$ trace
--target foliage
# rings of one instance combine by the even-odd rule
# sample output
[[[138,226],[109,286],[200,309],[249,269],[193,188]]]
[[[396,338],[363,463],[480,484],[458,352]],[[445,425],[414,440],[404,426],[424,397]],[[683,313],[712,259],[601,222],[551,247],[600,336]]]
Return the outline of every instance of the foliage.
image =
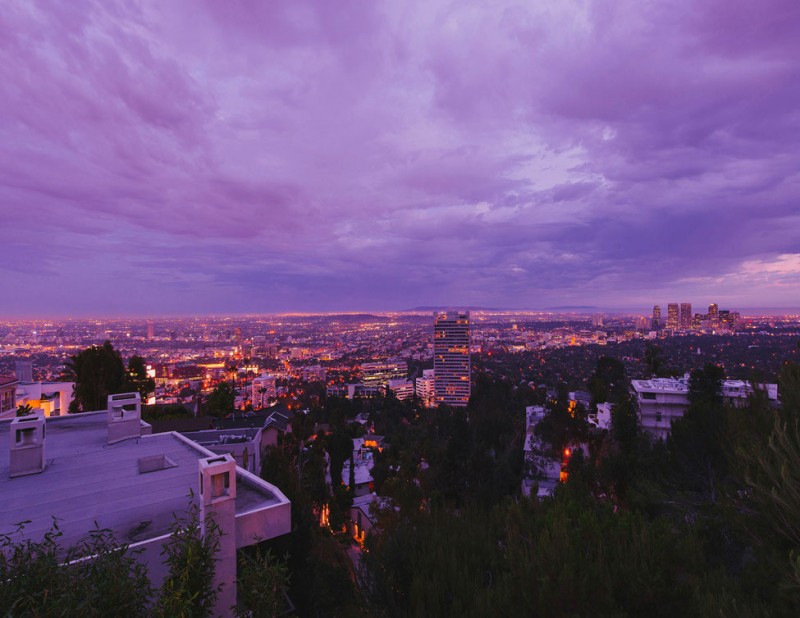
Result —
[[[409,515],[369,541],[369,553],[365,554],[370,596],[376,607],[385,607],[390,615],[462,616],[517,615],[525,608],[540,616],[698,615],[709,591],[717,592],[724,578],[705,563],[697,535],[664,521],[649,523],[634,513],[616,513],[586,496],[582,490],[565,488],[552,502],[508,501],[490,510],[471,509],[458,515],[444,510]]]
[[[173,533],[161,553],[169,570],[169,574],[164,581],[155,611],[156,616],[190,616],[194,618],[211,615],[220,588],[213,586],[216,555],[219,545],[221,532],[218,525],[211,518],[201,523],[198,506],[191,504],[186,519],[176,519]]]
[[[727,460],[724,437],[727,427],[727,417],[722,399],[721,386],[725,376],[723,369],[715,365],[708,364],[704,369],[692,371],[689,386],[689,406],[683,417],[673,422],[672,429],[667,442],[674,463],[675,481],[690,490],[699,492],[712,501],[716,501],[718,487],[721,479],[727,472]]]
[[[279,615],[284,611],[286,604],[284,595],[289,583],[289,572],[285,561],[281,561],[273,556],[269,549],[262,552],[257,548],[255,552],[240,551],[238,557],[239,565],[237,579],[237,603],[236,614],[243,617],[254,618],[268,618]]]
[[[191,411],[181,404],[156,404],[154,405],[142,406],[142,420],[149,422],[160,420],[169,420],[194,417]]]
[[[605,356],[602,356],[598,359],[595,371],[589,379],[587,385],[592,397],[592,403],[594,407],[598,403],[610,401],[616,401],[624,394],[627,387],[626,373],[624,364],[617,359]]]
[[[148,377],[144,358],[138,355],[134,355],[129,359],[126,380],[123,390],[139,392],[142,401],[145,402],[155,389],[155,380]]]
[[[327,448],[330,458],[330,471],[332,486],[337,487],[343,483],[342,473],[344,462],[352,455],[353,449],[353,444],[352,439],[348,434],[344,428],[336,428],[327,441]]]
[[[221,530],[211,518],[201,523],[198,506],[192,504],[189,509],[187,519],[176,519],[173,534],[164,546],[162,553],[163,561],[169,568],[169,573],[162,586],[155,612],[157,616],[170,617],[176,616],[198,618],[210,615],[219,591],[219,587],[213,587],[215,568],[215,555],[219,548]]]
[[[736,470],[744,488],[737,491],[732,497],[741,523],[754,543],[758,561],[752,570],[766,589],[783,604],[782,611],[796,615],[800,612],[800,387],[800,383],[793,383],[785,377],[794,375],[799,366],[790,362],[784,369],[781,382],[783,406],[778,414],[764,403],[763,397],[754,397],[748,409],[743,411],[741,438],[735,441],[732,453],[737,463]]]
[[[70,405],[70,412],[97,410],[104,410],[107,405],[107,399],[110,394],[125,392],[124,386],[126,382],[125,368],[119,352],[115,350],[111,342],[107,340],[100,346],[92,346],[71,357],[66,366],[64,376],[67,380],[75,382],[73,394],[74,398]]]
[[[319,525],[319,512],[324,504],[332,503],[325,481],[325,466],[324,451],[319,438],[312,444],[304,447],[291,435],[287,435],[282,443],[267,450],[262,460],[261,477],[279,487],[292,502],[292,533],[271,541],[271,546],[278,555],[286,555],[290,575],[289,595],[296,607],[297,613],[302,616],[352,616],[358,613],[358,597],[351,574],[351,566],[342,544]]]
[[[62,548],[59,541],[63,534],[56,520],[40,542],[25,538],[17,540],[24,532],[24,524],[13,534],[0,535],[0,606],[7,615],[32,615],[139,616],[144,614],[150,601],[151,590],[145,567],[136,560],[136,555],[126,545],[117,543],[111,531],[103,529],[94,529],[74,547]]]
[[[211,416],[223,418],[234,411],[235,397],[235,393],[232,386],[227,382],[224,381],[219,383],[208,397],[206,404],[206,413]]]
[[[33,412],[33,407],[29,404],[25,404],[23,405],[19,405],[16,412],[16,417],[22,417],[31,415]]]
[[[664,363],[661,349],[657,344],[651,343],[646,343],[644,351],[644,361],[647,374],[651,376],[661,376],[661,371]]]

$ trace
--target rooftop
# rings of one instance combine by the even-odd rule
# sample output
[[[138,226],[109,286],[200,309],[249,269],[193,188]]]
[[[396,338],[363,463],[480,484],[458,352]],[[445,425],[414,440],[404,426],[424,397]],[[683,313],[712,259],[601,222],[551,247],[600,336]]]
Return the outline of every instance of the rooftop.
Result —
[[[652,378],[648,380],[631,380],[631,386],[638,392],[658,392],[678,394],[685,394],[689,392],[690,378],[688,374],[680,378]],[[732,397],[745,398],[753,392],[753,386],[749,381],[735,380],[724,380],[721,385],[721,394],[726,397]],[[777,399],[777,384],[757,384],[756,388],[765,391],[770,399]]]
[[[192,495],[198,493],[198,460],[215,454],[176,433],[164,433],[127,439],[108,445],[106,412],[102,411],[47,419],[45,448],[46,466],[44,472],[9,478],[9,422],[0,422],[0,492],[3,497],[3,507],[0,511],[0,533],[14,532],[18,522],[27,521],[23,533],[32,538],[40,538],[51,527],[53,518],[58,518],[65,545],[72,544],[96,526],[113,529],[119,541],[133,543],[166,534],[172,529],[176,517],[185,514]],[[237,469],[236,516],[289,502],[280,491],[241,469]]]
[[[0,387],[8,386],[16,384],[20,381],[14,376],[0,375]]]
[[[184,436],[201,445],[206,446],[220,444],[228,444],[240,442],[248,442],[254,440],[261,429],[257,427],[255,428],[225,429],[216,429],[188,432],[184,432]]]
[[[689,389],[689,383],[688,378],[684,377],[679,379],[673,378],[652,378],[648,380],[631,380],[631,384],[634,389],[638,391],[655,391],[679,393],[687,393]]]

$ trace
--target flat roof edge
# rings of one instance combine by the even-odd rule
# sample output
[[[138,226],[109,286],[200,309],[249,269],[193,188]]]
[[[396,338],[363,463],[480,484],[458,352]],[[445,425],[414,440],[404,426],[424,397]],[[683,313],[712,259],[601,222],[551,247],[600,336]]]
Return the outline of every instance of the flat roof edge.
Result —
[[[237,465],[236,467],[237,479],[240,479],[254,488],[266,491],[273,495],[279,504],[270,505],[270,507],[258,506],[246,511],[237,512],[237,516],[242,515],[287,503],[291,503],[290,501],[280,489]],[[171,434],[188,446],[204,454],[208,457],[216,457],[217,454],[178,432],[167,432]],[[165,433],[142,436],[142,438],[151,438],[159,435],[163,436]]]

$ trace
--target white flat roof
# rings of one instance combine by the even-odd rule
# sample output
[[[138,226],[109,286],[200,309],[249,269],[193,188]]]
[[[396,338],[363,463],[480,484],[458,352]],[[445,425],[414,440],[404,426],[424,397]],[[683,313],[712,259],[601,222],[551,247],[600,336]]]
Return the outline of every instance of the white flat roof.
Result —
[[[65,546],[76,542],[95,526],[112,529],[120,542],[134,543],[171,532],[176,517],[186,513],[191,494],[199,491],[198,460],[215,454],[176,433],[164,433],[128,439],[111,445],[107,444],[107,424],[105,411],[51,418],[46,421],[45,455],[47,464],[43,473],[9,478],[9,422],[0,422],[0,494],[2,501],[0,512],[0,533],[12,533],[18,522],[29,520],[24,529],[25,536],[37,539],[50,529],[53,517],[58,518]],[[286,497],[263,481],[237,468],[236,514],[289,503]],[[142,474],[139,470],[139,459],[146,457],[164,455],[174,466]]]
[[[639,392],[653,392],[658,391],[662,392],[683,393],[687,393],[689,388],[688,380],[683,378],[679,379],[669,378],[652,378],[648,380],[631,380],[631,384],[634,389]]]
[[[631,380],[632,387],[638,392],[658,392],[678,394],[689,393],[689,378],[685,376],[681,378],[652,378],[648,380]],[[724,380],[721,384],[722,395],[732,397],[745,397],[753,391],[750,383],[742,380]],[[771,399],[777,399],[777,384],[759,384],[755,387],[765,390]]]

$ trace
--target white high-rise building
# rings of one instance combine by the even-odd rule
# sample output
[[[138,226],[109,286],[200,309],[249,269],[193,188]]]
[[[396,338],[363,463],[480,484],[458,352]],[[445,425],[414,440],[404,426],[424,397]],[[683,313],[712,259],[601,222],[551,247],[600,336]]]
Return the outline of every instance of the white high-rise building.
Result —
[[[275,399],[277,395],[276,388],[276,379],[274,375],[267,374],[263,374],[253,379],[252,388],[252,395],[253,409],[260,409],[268,406],[270,398]]]
[[[471,374],[469,312],[450,311],[434,313],[434,400],[436,404],[444,404],[452,406],[467,406],[471,391],[470,379]]]
[[[415,383],[416,395],[426,407],[432,407],[434,404],[434,370],[430,369],[425,369],[421,378],[415,378]]]

